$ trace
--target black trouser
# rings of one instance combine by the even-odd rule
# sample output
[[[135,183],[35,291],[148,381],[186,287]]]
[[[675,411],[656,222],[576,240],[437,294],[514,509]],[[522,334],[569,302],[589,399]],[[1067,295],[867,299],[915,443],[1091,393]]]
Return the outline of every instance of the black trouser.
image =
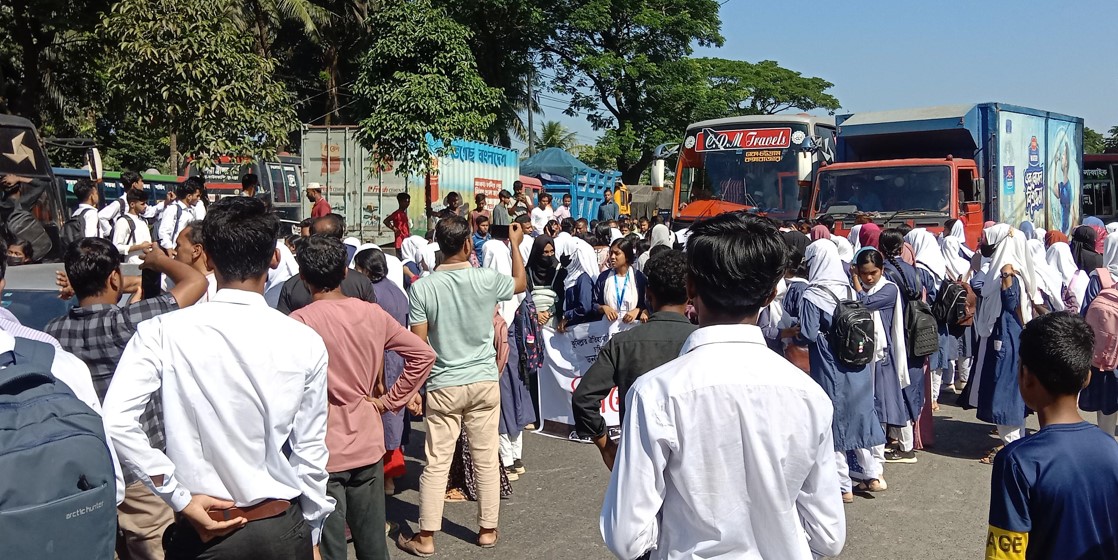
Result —
[[[167,560],[203,559],[208,560],[254,560],[258,559],[281,560],[309,560],[314,556],[310,526],[304,520],[301,507],[296,498],[286,512],[278,516],[249,522],[246,526],[228,535],[203,543],[190,523],[181,517],[168,528],[164,536],[164,545]]]
[[[323,560],[346,560],[348,556],[345,529],[347,521],[352,534],[356,558],[360,560],[388,560],[389,556],[385,535],[385,525],[386,521],[383,464],[383,459],[374,464],[345,471],[330,473],[326,493],[336,501],[335,509],[325,522],[320,543],[320,550]]]

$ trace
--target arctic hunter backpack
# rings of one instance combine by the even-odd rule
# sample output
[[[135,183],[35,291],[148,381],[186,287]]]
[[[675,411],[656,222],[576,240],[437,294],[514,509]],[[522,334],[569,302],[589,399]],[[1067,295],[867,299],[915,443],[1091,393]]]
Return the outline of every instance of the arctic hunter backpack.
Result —
[[[53,242],[40,221],[28,211],[18,208],[11,212],[7,219],[6,224],[9,233],[15,238],[31,244],[33,255],[38,259],[49,255],[53,247]]]
[[[827,288],[827,293],[834,299],[836,306],[832,314],[831,326],[826,334],[828,343],[837,360],[846,367],[860,368],[872,362],[875,353],[874,326],[872,312],[861,303],[853,300],[841,300]]]
[[[535,374],[544,363],[544,352],[540,326],[537,319],[537,309],[532,296],[529,291],[518,308],[513,322],[513,326],[519,359],[520,377],[526,381],[531,374]]]
[[[86,208],[81,212],[67,219],[63,224],[60,231],[60,239],[64,247],[67,248],[73,243],[86,237],[84,216],[89,212],[94,210],[90,208]]]
[[[904,311],[904,332],[907,351],[910,357],[921,358],[928,356],[936,352],[939,348],[938,326],[932,311],[926,302],[921,299],[919,293],[907,284],[907,278],[898,267],[898,275],[902,282],[902,296],[905,300]]]
[[[1102,289],[1089,306],[1085,316],[1086,321],[1093,329],[1095,338],[1092,362],[1093,366],[1104,371],[1115,370],[1118,366],[1118,290],[1115,286],[1111,273],[1107,268],[1099,268],[1097,274],[1101,283]]]
[[[70,559],[82,558],[107,560],[113,558],[116,532],[115,475],[101,417],[76,397],[70,389],[50,373],[55,348],[45,343],[17,338],[14,351],[0,354],[0,388],[0,472],[5,473],[0,479],[0,558]]]
[[[973,319],[976,300],[973,290],[966,283],[953,281],[946,278],[942,282],[936,298],[932,306],[932,313],[936,320],[950,327],[961,326],[967,326],[973,323]]]

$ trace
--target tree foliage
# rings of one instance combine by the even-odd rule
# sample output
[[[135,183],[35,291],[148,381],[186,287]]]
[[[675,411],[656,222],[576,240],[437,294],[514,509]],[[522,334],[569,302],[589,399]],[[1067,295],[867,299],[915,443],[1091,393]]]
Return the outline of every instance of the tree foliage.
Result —
[[[557,148],[569,151],[577,146],[577,134],[571,131],[559,121],[546,121],[540,125],[539,131],[534,134],[534,139],[535,149],[540,150],[550,148]]]
[[[1084,153],[1093,154],[1103,153],[1105,149],[1105,139],[1102,134],[1086,126],[1084,128]]]
[[[777,62],[768,60],[757,63],[716,58],[702,58],[696,60],[700,72],[705,76],[710,95],[726,105],[727,116],[773,114],[793,109],[805,111],[824,109],[831,114],[841,106],[837,98],[826,92],[834,85],[819,77],[804,77],[801,73],[780,66]]]
[[[397,168],[407,172],[424,172],[430,167],[430,160],[425,135],[429,133],[439,145],[436,151],[448,150],[451,140],[458,137],[479,138],[484,136],[495,119],[494,112],[500,100],[500,90],[488,86],[478,74],[473,55],[469,47],[469,30],[451,19],[443,9],[433,6],[429,0],[403,0],[370,14],[369,28],[380,30],[361,61],[360,73],[353,88],[363,118],[359,124],[362,143],[383,159],[397,162]]]
[[[205,163],[220,155],[249,156],[270,156],[287,141],[287,134],[295,127],[294,112],[284,86],[273,77],[275,62],[254,52],[251,38],[242,34],[231,19],[213,15],[227,13],[230,0],[120,0],[102,20],[101,32],[114,34],[115,44],[106,57],[105,72],[112,101],[131,119],[175,136],[179,152]]]

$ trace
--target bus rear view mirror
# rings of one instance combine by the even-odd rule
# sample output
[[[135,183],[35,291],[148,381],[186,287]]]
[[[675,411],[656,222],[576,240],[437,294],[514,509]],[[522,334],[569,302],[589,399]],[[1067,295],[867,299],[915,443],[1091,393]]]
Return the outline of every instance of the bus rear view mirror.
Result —
[[[797,161],[798,181],[802,181],[807,182],[811,181],[813,173],[814,153],[810,151],[797,151]]]
[[[86,157],[90,172],[90,179],[99,180],[103,178],[103,168],[100,154],[98,149],[94,147],[87,150]]]
[[[657,159],[652,162],[650,170],[651,179],[651,183],[654,188],[661,189],[664,187],[665,175],[665,160],[661,159]]]

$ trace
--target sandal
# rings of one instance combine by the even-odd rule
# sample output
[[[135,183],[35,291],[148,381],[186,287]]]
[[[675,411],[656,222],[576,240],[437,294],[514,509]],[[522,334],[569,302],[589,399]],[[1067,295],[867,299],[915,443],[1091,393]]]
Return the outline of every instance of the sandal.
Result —
[[[931,405],[931,408],[932,412],[939,412],[940,410],[940,406],[938,402],[933,401]]]
[[[887,490],[888,487],[885,481],[881,479],[870,479],[872,480],[860,482],[856,487],[856,489],[862,492],[881,492]]]
[[[486,549],[490,549],[495,547],[498,541],[499,537],[499,533],[498,529],[494,528],[491,533],[479,533],[477,541],[477,545],[481,548]],[[484,537],[488,536],[492,534],[492,541],[486,542],[481,539]]]
[[[400,534],[397,540],[397,546],[402,550],[412,555],[423,558],[427,558],[433,556],[436,552],[433,550],[429,552],[419,550],[417,547],[417,543],[412,539],[405,538],[404,534]]]
[[[455,488],[447,491],[445,495],[444,501],[448,503],[466,502],[468,500],[464,493],[459,489]]]
[[[842,492],[842,499],[843,503],[848,504],[854,502],[854,494],[851,492]]]
[[[992,465],[997,454],[1004,446],[999,446],[991,449],[987,454],[987,455],[979,460],[980,464]]]

